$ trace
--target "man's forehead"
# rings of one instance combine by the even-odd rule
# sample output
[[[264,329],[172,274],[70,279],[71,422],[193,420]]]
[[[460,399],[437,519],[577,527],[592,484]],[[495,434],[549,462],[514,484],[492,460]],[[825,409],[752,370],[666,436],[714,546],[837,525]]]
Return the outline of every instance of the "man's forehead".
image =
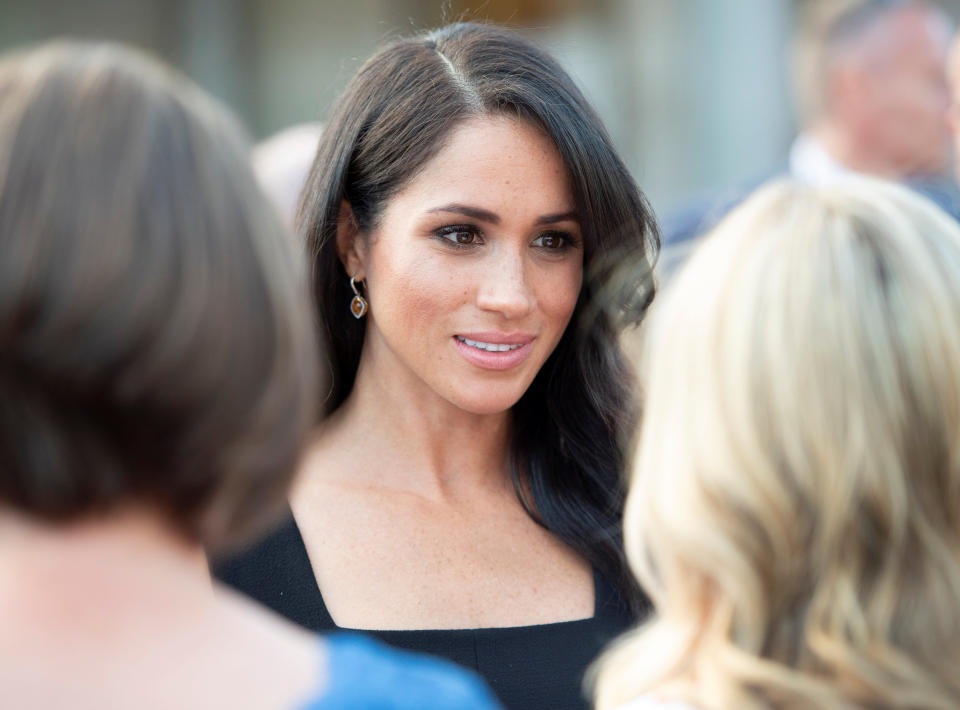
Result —
[[[851,56],[858,56],[867,61],[898,61],[929,60],[943,65],[946,61],[954,28],[948,17],[937,9],[921,5],[911,5],[893,9],[876,18],[875,22],[846,47]]]

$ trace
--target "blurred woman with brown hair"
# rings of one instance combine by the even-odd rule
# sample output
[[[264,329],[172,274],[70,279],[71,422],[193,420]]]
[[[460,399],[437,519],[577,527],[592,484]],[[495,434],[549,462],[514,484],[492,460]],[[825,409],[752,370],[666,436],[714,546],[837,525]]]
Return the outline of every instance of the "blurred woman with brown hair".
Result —
[[[0,628],[0,683],[5,708],[46,710],[57,708],[427,708],[494,707],[474,682],[431,660],[408,658],[356,639],[320,640],[209,581],[202,545],[220,546],[258,532],[281,510],[305,437],[313,422],[318,363],[302,267],[275,213],[254,182],[246,143],[230,116],[189,82],[134,51],[111,45],[55,43],[0,59]]]

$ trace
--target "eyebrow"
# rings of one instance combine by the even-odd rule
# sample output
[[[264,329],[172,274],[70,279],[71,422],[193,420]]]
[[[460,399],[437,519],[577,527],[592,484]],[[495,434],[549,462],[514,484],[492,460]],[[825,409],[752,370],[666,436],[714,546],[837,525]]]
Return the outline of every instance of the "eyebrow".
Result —
[[[459,203],[452,203],[428,210],[428,213],[434,213],[447,212],[459,214],[475,219],[495,224],[499,224],[501,220],[497,214],[488,210]],[[535,224],[542,225],[565,221],[579,222],[579,215],[574,211],[542,215],[536,219]]]
[[[536,220],[537,225],[551,224],[553,223],[565,221],[571,221],[579,223],[579,216],[576,211],[572,211],[543,215]]]

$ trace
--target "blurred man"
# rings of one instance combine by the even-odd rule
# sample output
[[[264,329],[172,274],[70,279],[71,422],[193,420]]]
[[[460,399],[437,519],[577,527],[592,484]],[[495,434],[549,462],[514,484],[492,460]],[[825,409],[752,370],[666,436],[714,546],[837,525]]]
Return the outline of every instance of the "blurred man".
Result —
[[[946,68],[952,25],[945,12],[924,0],[807,0],[798,28],[793,59],[801,132],[791,147],[784,173],[808,182],[822,184],[854,171],[900,181],[933,199],[954,216],[960,218],[960,194],[948,176],[950,169],[949,93]],[[686,242],[703,233],[756,186],[757,182],[707,206],[686,211],[664,225],[667,250],[685,251]]]
[[[828,0],[812,2],[797,39],[795,67],[803,131],[790,152],[790,172],[801,179],[821,183],[849,170],[899,180],[945,175],[950,164],[948,110],[950,101],[945,69],[952,28],[944,12],[925,2],[884,2],[877,0]]]

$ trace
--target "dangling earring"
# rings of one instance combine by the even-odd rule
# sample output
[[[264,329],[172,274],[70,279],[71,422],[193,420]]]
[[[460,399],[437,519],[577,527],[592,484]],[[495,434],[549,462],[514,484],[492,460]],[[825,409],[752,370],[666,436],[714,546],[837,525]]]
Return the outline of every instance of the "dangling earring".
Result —
[[[350,304],[350,310],[354,317],[359,320],[364,317],[368,309],[368,302],[360,293],[355,282],[355,277],[350,277],[350,285],[353,291],[354,296]]]

